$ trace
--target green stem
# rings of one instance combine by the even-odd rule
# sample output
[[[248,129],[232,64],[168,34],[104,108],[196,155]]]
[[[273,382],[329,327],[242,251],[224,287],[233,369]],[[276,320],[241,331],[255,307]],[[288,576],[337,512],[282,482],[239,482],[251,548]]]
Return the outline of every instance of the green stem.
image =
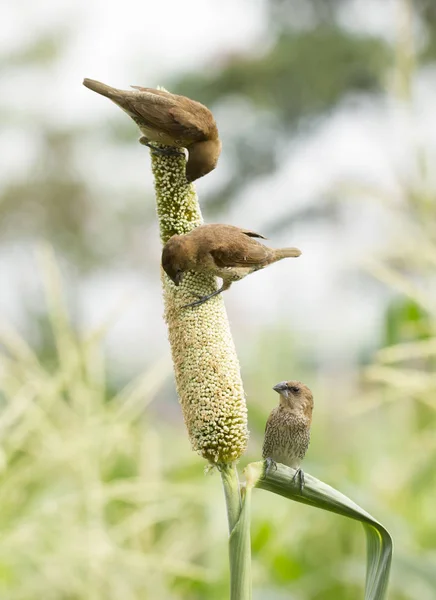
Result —
[[[238,521],[242,507],[241,502],[240,487],[238,475],[235,464],[224,464],[220,466],[220,470],[224,491],[226,503],[229,528],[229,532],[230,534]]]
[[[241,500],[241,496],[238,475],[234,464],[222,464],[220,469],[226,501],[230,536],[229,541],[230,576],[230,600],[251,600],[252,596],[251,573],[251,551],[250,528],[251,490],[251,486],[246,488]]]

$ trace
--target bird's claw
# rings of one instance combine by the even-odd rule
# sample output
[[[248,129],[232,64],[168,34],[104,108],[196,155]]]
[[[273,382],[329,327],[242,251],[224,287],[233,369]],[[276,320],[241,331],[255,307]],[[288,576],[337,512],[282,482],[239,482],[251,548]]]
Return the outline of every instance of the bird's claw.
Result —
[[[292,478],[291,483],[295,483],[297,476],[299,480],[300,495],[301,494],[302,494],[305,483],[305,479],[304,472],[301,468],[298,468]]]
[[[138,139],[140,143],[150,148],[152,154],[155,155],[181,156],[185,154],[183,151],[176,148],[167,148],[169,147],[162,148],[153,144],[144,136]]]
[[[209,296],[201,296],[197,294],[193,294],[199,299],[197,300],[192,302],[184,305],[181,307],[184,308],[198,306],[202,304],[208,300],[209,298]]]
[[[224,288],[220,288],[220,289],[208,295],[201,296],[201,295],[194,293],[192,294],[198,298],[198,300],[192,302],[182,306],[182,308],[192,307],[201,305],[202,304],[212,298],[222,293],[223,289]]]
[[[268,457],[268,458],[265,459],[266,464],[265,475],[269,475],[269,474],[272,470],[275,471],[277,470],[277,464],[273,459]]]

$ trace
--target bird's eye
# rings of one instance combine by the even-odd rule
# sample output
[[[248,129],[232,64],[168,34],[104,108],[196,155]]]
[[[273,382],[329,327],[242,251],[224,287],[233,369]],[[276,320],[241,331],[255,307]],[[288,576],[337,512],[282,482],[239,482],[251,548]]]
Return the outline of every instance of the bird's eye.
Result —
[[[291,386],[290,389],[290,391],[294,393],[298,393],[300,392],[300,388],[297,386]]]

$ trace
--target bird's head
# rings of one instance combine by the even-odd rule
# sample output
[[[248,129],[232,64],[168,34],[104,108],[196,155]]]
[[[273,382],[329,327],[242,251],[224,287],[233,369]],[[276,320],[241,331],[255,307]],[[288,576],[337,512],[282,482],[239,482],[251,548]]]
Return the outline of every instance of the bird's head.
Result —
[[[218,139],[214,139],[192,144],[189,148],[189,155],[186,167],[186,178],[188,182],[192,182],[209,173],[216,167],[221,150],[221,141]]]
[[[173,235],[163,248],[161,261],[162,267],[168,276],[174,283],[177,287],[183,279],[184,272],[188,269],[188,261],[183,236],[177,235]]]
[[[311,415],[313,407],[313,396],[310,389],[306,385],[299,381],[289,380],[291,381],[283,381],[275,385],[273,388],[280,396],[280,405],[296,410],[302,410],[306,415]]]

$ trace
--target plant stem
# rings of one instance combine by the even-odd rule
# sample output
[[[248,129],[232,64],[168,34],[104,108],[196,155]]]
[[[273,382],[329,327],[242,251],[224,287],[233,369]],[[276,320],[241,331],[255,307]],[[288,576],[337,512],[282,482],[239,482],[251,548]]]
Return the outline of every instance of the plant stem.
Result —
[[[235,464],[224,464],[220,466],[220,470],[226,503],[229,528],[229,532],[230,534],[238,521],[242,507],[241,500],[240,487],[238,475]]]
[[[226,501],[230,536],[229,541],[230,581],[230,600],[252,600],[251,569],[250,511],[251,507],[251,487],[246,489],[242,499],[237,471],[234,464],[222,464],[220,469]]]

